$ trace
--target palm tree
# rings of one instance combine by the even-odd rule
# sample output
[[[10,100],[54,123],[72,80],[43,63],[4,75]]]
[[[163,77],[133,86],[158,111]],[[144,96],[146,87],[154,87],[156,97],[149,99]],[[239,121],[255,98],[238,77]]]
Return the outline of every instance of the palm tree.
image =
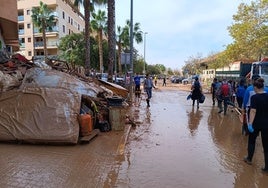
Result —
[[[95,31],[97,31],[98,42],[99,52],[99,67],[101,74],[103,71],[103,48],[102,44],[103,38],[103,33],[106,29],[107,21],[106,12],[104,11],[98,10],[98,12],[97,13],[93,12],[92,15],[93,19],[90,24],[92,29]]]
[[[92,0],[92,4],[90,0],[74,0],[74,4],[77,8],[79,5],[83,5],[84,9],[84,13],[85,29],[85,39],[86,47],[85,64],[85,70],[87,75],[89,74],[90,70],[90,10],[91,12],[94,8],[93,4],[103,4],[104,2],[104,0]]]
[[[121,73],[122,73],[121,58],[120,54],[121,54],[122,51],[129,51],[130,49],[130,21],[128,20],[126,21],[126,25],[123,29],[119,26],[118,28],[117,26],[118,41],[116,42],[118,47],[118,60],[119,72]],[[140,43],[143,41],[143,37],[142,32],[140,29],[140,23],[135,23],[133,29],[133,37],[138,45]],[[121,72],[120,71],[121,69]]]
[[[33,7],[32,10],[32,18],[33,24],[39,28],[39,32],[42,32],[43,43],[44,45],[44,50],[45,62],[47,62],[47,53],[46,36],[46,31],[52,31],[52,27],[54,23],[54,15],[50,14],[52,13],[52,10],[49,9],[46,4],[44,4],[41,0],[40,2],[40,7]]]
[[[109,51],[108,56],[108,81],[112,82],[113,68],[115,60],[116,41],[115,28],[115,0],[108,0],[108,47]]]
[[[117,39],[116,44],[118,47],[117,55],[118,59],[118,67],[119,75],[122,75],[122,71],[121,58],[121,54],[122,50],[126,48],[127,42],[128,40],[129,42],[129,35],[128,28],[124,27],[123,29],[121,26],[117,26],[117,37],[118,35]]]

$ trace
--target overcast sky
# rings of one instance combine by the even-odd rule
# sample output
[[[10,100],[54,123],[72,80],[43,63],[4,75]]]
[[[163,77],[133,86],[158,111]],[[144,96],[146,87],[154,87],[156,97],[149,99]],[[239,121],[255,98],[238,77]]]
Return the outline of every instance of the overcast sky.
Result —
[[[184,65],[186,60],[191,56],[195,57],[199,54],[206,58],[209,54],[224,50],[226,45],[230,44],[232,41],[227,29],[233,22],[232,16],[237,13],[238,5],[243,2],[248,4],[251,0],[133,0],[133,23],[140,23],[141,30],[148,33],[146,36],[146,49],[145,55],[147,64],[164,64],[167,68],[180,69]],[[130,18],[130,0],[116,0],[116,26],[125,26],[126,20]],[[143,56],[144,54],[144,43],[134,44],[134,47],[139,50],[139,54]]]

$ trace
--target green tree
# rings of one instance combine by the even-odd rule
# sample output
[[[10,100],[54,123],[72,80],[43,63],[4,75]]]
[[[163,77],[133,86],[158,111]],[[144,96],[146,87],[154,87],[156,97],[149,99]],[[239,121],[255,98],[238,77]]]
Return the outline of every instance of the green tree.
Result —
[[[74,69],[75,65],[84,65],[85,55],[85,44],[84,37],[82,33],[72,33],[74,34],[67,35],[64,37],[62,37],[59,44],[60,56],[64,59],[69,63],[71,64]]]
[[[263,0],[255,0],[257,1],[252,1],[249,5],[242,3],[239,5],[237,14],[233,16],[234,24],[228,27],[229,32],[231,36],[234,40],[233,44],[228,45],[226,54],[232,56],[231,58],[247,59],[252,60],[256,60],[265,55],[268,55],[268,12],[268,2]]]
[[[128,44],[126,44],[129,39],[128,39],[129,37],[128,28],[124,27],[123,29],[121,26],[117,26],[117,39],[116,43],[118,47],[117,54],[118,62],[117,60],[118,66],[119,75],[122,75],[122,71],[121,58],[121,54],[124,48],[125,50],[127,45]]]
[[[119,26],[117,26],[117,39],[116,43],[118,47],[118,62],[119,74],[122,74],[121,55],[122,52],[129,52],[130,50],[130,21],[128,20],[127,19],[126,24],[123,28]],[[143,41],[142,32],[140,29],[140,23],[135,23],[133,27],[133,38],[136,42],[138,44],[142,42]]]
[[[52,10],[48,8],[48,6],[41,1],[40,2],[40,6],[38,7],[33,7],[32,10],[32,16],[31,16],[33,23],[39,30],[39,32],[42,32],[43,43],[44,45],[44,50],[45,62],[47,62],[47,55],[48,55],[47,51],[46,32],[47,31],[52,31],[52,29],[54,22],[54,15],[52,14]]]
[[[77,65],[79,65],[84,66],[85,58],[85,45],[84,34],[82,33],[73,33],[73,34],[62,37],[59,44],[60,53],[60,57],[67,61],[73,68]],[[97,40],[92,37],[90,37],[90,41],[91,45],[90,44],[91,50],[90,48],[91,52],[90,61],[92,62],[91,67],[96,70],[99,66],[99,55],[98,53],[99,49]],[[103,54],[104,61],[108,61],[108,46],[107,41],[103,41]],[[105,69],[108,69],[107,65],[104,64]]]
[[[91,28],[95,31],[97,32],[98,43],[99,51],[99,69],[101,73],[104,71],[103,68],[103,44],[102,46],[103,40],[103,34],[106,29],[107,19],[105,11],[99,10],[98,9],[97,13],[93,12],[92,14],[93,20],[91,22]]]
[[[90,70],[91,63],[90,60],[90,48],[91,50],[90,43],[90,11],[93,11],[94,7],[94,4],[98,5],[103,3],[103,1],[99,0],[92,0],[92,4],[90,0],[74,0],[74,3],[75,7],[79,7],[81,4],[84,8],[84,12],[85,30],[85,34],[84,32],[85,38],[86,47],[85,60],[85,66],[86,74],[89,74]]]

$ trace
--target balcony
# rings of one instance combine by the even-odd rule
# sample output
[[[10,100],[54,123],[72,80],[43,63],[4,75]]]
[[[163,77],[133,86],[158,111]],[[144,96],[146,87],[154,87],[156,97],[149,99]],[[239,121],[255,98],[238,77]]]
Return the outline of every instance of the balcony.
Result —
[[[25,31],[24,29],[19,29],[18,32],[19,35],[24,35]]]
[[[47,48],[57,48],[58,42],[59,41],[48,41],[47,44]],[[43,48],[44,46],[43,40],[42,42],[35,42],[34,45],[35,48]]]
[[[46,33],[53,32],[59,32],[59,30],[58,26],[53,26],[51,31],[50,32],[47,28]],[[39,30],[39,28],[34,28],[34,33],[40,33]]]
[[[55,19],[58,19],[59,15],[58,17],[58,12],[53,12],[49,15],[53,15]]]
[[[25,43],[20,43],[20,48],[25,48]]]
[[[24,21],[24,16],[22,15],[20,16],[18,16],[18,22]]]

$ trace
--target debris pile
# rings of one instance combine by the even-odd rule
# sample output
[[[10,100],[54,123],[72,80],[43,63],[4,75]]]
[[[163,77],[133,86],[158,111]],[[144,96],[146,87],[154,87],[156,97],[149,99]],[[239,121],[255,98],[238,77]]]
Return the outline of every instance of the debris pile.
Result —
[[[49,60],[48,65],[41,62],[33,62],[27,59],[23,56],[19,54],[15,54],[10,58],[0,57],[0,140],[11,141],[67,143],[77,143],[80,136],[85,136],[88,134],[83,131],[83,135],[81,135],[79,116],[87,113],[92,116],[91,121],[94,128],[104,124],[108,127],[103,130],[109,131],[108,121],[108,99],[115,96],[125,98],[128,94],[127,90],[118,85],[107,82],[100,81],[84,75],[75,69],[69,66],[66,62],[54,60]]]

